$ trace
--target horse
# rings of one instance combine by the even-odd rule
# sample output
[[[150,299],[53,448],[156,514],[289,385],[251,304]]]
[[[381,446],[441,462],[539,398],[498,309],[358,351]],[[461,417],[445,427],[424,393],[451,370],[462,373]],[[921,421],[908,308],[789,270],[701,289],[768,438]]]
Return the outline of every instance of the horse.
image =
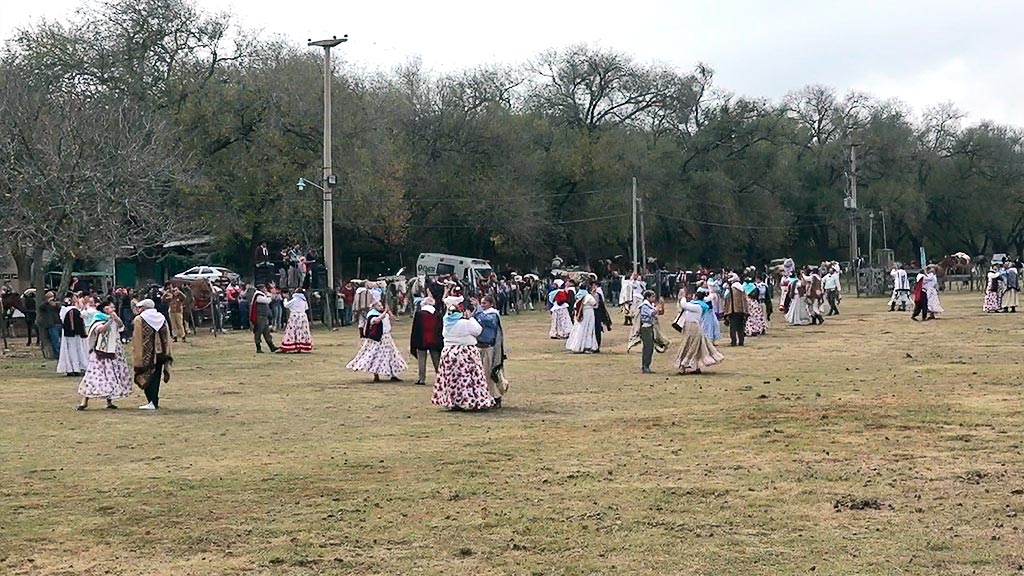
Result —
[[[15,311],[20,312],[21,318],[25,323],[27,336],[26,346],[32,346],[32,333],[35,328],[38,342],[38,328],[34,325],[36,315],[35,292],[31,289],[24,294],[20,294],[13,292],[3,294],[0,300],[0,314],[2,314],[2,325],[6,335],[12,329]]]
[[[944,285],[947,275],[951,275],[968,276],[962,282],[961,286],[970,289],[973,287],[974,265],[972,258],[967,254],[963,252],[958,252],[946,256],[936,264],[936,274],[938,278],[940,286]]]

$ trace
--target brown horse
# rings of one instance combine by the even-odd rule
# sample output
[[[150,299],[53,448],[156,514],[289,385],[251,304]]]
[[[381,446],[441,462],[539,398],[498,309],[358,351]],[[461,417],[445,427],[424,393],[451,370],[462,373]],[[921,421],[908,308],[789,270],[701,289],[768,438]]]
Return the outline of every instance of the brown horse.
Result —
[[[13,325],[14,313],[16,310],[22,314],[21,318],[25,324],[27,336],[27,346],[31,346],[33,330],[39,330],[34,326],[35,312],[35,302],[34,295],[23,296],[22,294],[14,293],[4,293],[0,299],[0,327],[3,331],[3,336],[6,338]]]

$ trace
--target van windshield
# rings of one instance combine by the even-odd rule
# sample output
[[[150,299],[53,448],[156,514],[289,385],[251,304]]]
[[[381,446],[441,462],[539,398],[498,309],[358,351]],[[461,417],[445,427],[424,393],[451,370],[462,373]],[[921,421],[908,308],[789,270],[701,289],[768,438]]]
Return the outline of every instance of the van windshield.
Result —
[[[486,279],[490,277],[492,273],[492,268],[474,268],[476,275],[480,278]]]

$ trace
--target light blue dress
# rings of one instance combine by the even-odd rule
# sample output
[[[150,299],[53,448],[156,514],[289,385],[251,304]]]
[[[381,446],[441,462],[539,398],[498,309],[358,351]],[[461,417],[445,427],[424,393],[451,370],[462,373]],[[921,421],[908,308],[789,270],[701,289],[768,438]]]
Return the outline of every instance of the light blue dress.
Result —
[[[714,342],[721,338],[720,324],[717,316],[714,310],[709,306],[705,305],[701,318],[701,327],[703,332],[708,339]]]

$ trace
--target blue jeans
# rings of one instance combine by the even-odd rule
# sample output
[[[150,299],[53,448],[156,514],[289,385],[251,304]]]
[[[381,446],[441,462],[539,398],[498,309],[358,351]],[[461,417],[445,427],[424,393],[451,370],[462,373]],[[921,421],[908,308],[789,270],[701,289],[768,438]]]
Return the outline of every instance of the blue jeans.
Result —
[[[47,327],[48,336],[52,347],[54,358],[59,358],[60,347],[62,336],[62,324],[53,324]]]
[[[343,311],[343,318],[342,322],[343,326],[348,326],[352,325],[353,321],[353,309],[351,305],[346,304]]]
[[[249,312],[250,314],[250,305],[248,302],[240,301],[239,306],[240,326],[242,330],[246,330],[250,329]]]

